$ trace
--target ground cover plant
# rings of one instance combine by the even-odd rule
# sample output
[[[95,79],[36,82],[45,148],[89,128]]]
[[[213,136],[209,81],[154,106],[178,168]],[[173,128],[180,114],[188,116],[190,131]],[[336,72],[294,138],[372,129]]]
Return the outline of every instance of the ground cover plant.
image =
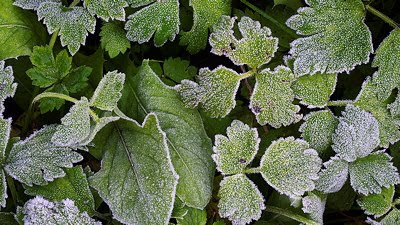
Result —
[[[368,224],[379,225],[400,225],[400,191],[399,187],[400,145],[400,3],[395,0],[75,0],[0,0],[0,225],[26,224],[31,225],[55,224],[216,225]]]

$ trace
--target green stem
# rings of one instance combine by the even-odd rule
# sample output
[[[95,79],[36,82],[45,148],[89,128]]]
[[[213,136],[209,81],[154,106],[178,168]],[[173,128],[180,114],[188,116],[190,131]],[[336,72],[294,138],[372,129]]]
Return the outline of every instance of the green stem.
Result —
[[[398,198],[399,199],[395,199],[392,203],[392,207],[396,207],[395,206],[400,204],[400,199]]]
[[[264,11],[254,5],[246,0],[240,0],[241,2],[253,10],[258,13],[265,18],[274,24],[282,30],[284,31],[292,37],[294,38],[298,38],[298,35],[292,30],[285,25],[278,21],[276,19],[269,15]]]
[[[34,103],[43,98],[56,98],[63,99],[67,101],[69,101],[73,103],[77,103],[78,101],[78,100],[74,98],[67,95],[62,94],[58,93],[50,92],[44,92],[38,95],[33,99],[32,103]]]
[[[50,48],[53,48],[56,41],[59,33],[59,28],[57,31],[52,34],[49,44]]]
[[[74,0],[69,6],[69,7],[73,7],[77,5],[80,1],[81,0]]]
[[[251,173],[260,173],[261,171],[261,169],[259,168],[246,168],[244,171],[244,173],[248,174]]]
[[[327,104],[327,106],[345,106],[349,104],[354,104],[354,102],[349,100],[339,100],[337,101],[329,101]]]
[[[365,7],[367,11],[368,11],[374,15],[378,17],[391,26],[396,29],[400,27],[396,22],[387,16],[376,9],[369,5],[366,5]]]
[[[18,206],[19,198],[18,192],[17,192],[14,181],[10,176],[6,175],[6,178],[8,186],[11,192],[11,197],[12,195],[13,202],[16,207]]]
[[[240,79],[243,79],[248,78],[254,75],[256,72],[252,71],[247,71],[249,72],[245,72],[241,74],[240,75]]]
[[[35,96],[39,93],[40,89],[40,88],[36,86],[34,89],[32,96],[31,103],[28,108],[25,118],[24,124],[22,130],[22,134],[25,135],[28,130],[28,128],[32,121],[33,109],[33,103],[32,103],[34,96]]]
[[[318,223],[312,220],[297,214],[289,210],[267,205],[265,211],[270,212],[284,216],[292,219],[305,224],[310,225],[318,225]]]

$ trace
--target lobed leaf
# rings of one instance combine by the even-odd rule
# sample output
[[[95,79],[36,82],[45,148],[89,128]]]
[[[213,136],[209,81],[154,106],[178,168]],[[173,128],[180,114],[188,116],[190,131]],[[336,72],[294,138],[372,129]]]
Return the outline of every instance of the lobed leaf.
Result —
[[[124,86],[125,78],[125,73],[118,73],[117,71],[113,71],[107,73],[102,79],[98,85],[90,101],[90,105],[98,108],[103,110],[112,111],[117,107],[117,104],[122,95],[121,92]]]
[[[385,214],[392,208],[392,204],[393,198],[395,191],[394,186],[390,186],[390,187],[382,189],[381,193],[376,194],[372,194],[365,196],[360,196],[362,197],[357,200],[358,205],[364,210],[366,214],[370,215],[374,215],[375,217],[379,217]]]
[[[325,168],[321,170],[318,174],[319,178],[316,182],[316,190],[326,193],[333,193],[337,192],[341,190],[346,181],[348,176],[349,164],[347,161],[343,160],[336,156],[334,156],[328,161],[323,164]]]
[[[315,221],[319,224],[323,224],[323,217],[326,203],[327,195],[315,192],[310,192],[306,197],[302,198],[302,208],[303,212],[308,214],[311,219]]]
[[[104,24],[101,28],[100,36],[101,38],[101,47],[105,49],[108,53],[110,57],[110,58],[114,58],[121,53],[125,53],[128,48],[130,48],[130,43],[126,36],[124,29],[120,27],[117,23],[113,22],[109,22]]]
[[[97,17],[101,18],[106,21],[110,19],[114,19],[122,21],[125,21],[125,13],[124,8],[128,6],[128,4],[126,0],[106,0],[108,1],[100,0],[85,0],[84,5],[87,9],[92,15],[97,15]]]
[[[396,117],[400,115],[400,95],[398,94],[395,100],[390,104],[389,103],[387,107],[390,112],[390,114],[394,117]]]
[[[0,61],[0,114],[1,116],[4,111],[4,100],[9,97],[13,97],[16,91],[17,85],[17,83],[13,83],[14,81],[13,71],[11,66],[9,66],[5,67],[5,63],[4,61]]]
[[[392,225],[397,224],[400,219],[400,211],[398,209],[394,208],[392,211],[379,222],[374,221],[369,218],[368,219],[366,222],[373,225]]]
[[[62,1],[58,0],[15,0],[13,4],[14,5],[24,9],[33,10],[37,10],[42,3],[49,2],[54,2],[59,3]]]
[[[193,66],[190,66],[190,62],[187,60],[183,60],[180,58],[173,58],[171,57],[164,61],[163,67],[164,75],[171,79],[177,83],[179,83],[183,80],[186,79],[191,80],[196,76],[197,72],[197,68]]]
[[[6,150],[9,138],[10,138],[11,126],[12,120],[10,119],[3,119],[1,115],[0,120],[0,209],[6,206],[6,200],[8,196],[7,193],[7,189],[6,176],[3,170],[1,165],[4,163],[6,155]]]

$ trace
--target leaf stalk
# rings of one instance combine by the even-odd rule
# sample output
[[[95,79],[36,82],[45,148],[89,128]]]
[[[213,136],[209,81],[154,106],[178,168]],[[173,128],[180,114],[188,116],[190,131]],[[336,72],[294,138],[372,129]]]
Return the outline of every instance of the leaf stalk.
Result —
[[[297,221],[308,225],[318,225],[318,223],[312,220],[297,214],[293,212],[286,209],[279,208],[274,206],[271,206],[267,205],[265,211],[281,215]]]
[[[378,17],[391,26],[396,29],[400,28],[399,24],[398,24],[393,20],[392,19],[381,12],[369,5],[366,5],[365,7],[367,11],[374,15]]]

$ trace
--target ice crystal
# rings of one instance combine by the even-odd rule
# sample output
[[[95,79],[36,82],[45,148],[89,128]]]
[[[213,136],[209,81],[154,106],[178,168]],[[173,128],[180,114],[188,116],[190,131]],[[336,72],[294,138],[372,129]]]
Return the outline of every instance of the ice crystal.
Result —
[[[366,222],[369,224],[376,225],[397,225],[400,220],[400,211],[397,209],[395,207],[392,211],[379,222],[373,220],[369,218],[368,219]]]
[[[323,164],[325,168],[320,171],[318,175],[319,175],[319,179],[316,182],[316,190],[321,191],[325,193],[332,193],[337,192],[342,188],[346,181],[348,176],[348,171],[349,167],[348,162],[339,158],[337,156],[333,157],[328,161]]]
[[[124,0],[106,0],[108,1],[100,0],[85,0],[84,5],[92,15],[96,15],[101,18],[107,21],[110,19],[114,19],[122,21],[125,21],[125,13],[124,8],[128,6],[128,3]]]
[[[49,2],[54,2],[59,3],[62,1],[58,0],[14,0],[16,1],[12,4],[14,5],[24,9],[30,9],[37,10],[42,3]]]
[[[125,80],[125,73],[118,73],[117,71],[113,71],[107,73],[102,79],[98,85],[90,101],[90,105],[98,108],[104,110],[110,111],[114,110],[117,106],[117,104],[122,95],[121,92],[123,88]]]
[[[358,205],[364,210],[366,214],[370,215],[374,215],[375,217],[379,217],[387,213],[392,207],[393,195],[394,197],[395,190],[394,186],[390,186],[389,188],[383,188],[381,192],[381,193],[376,194],[372,194],[365,196],[361,196],[357,201]]]

